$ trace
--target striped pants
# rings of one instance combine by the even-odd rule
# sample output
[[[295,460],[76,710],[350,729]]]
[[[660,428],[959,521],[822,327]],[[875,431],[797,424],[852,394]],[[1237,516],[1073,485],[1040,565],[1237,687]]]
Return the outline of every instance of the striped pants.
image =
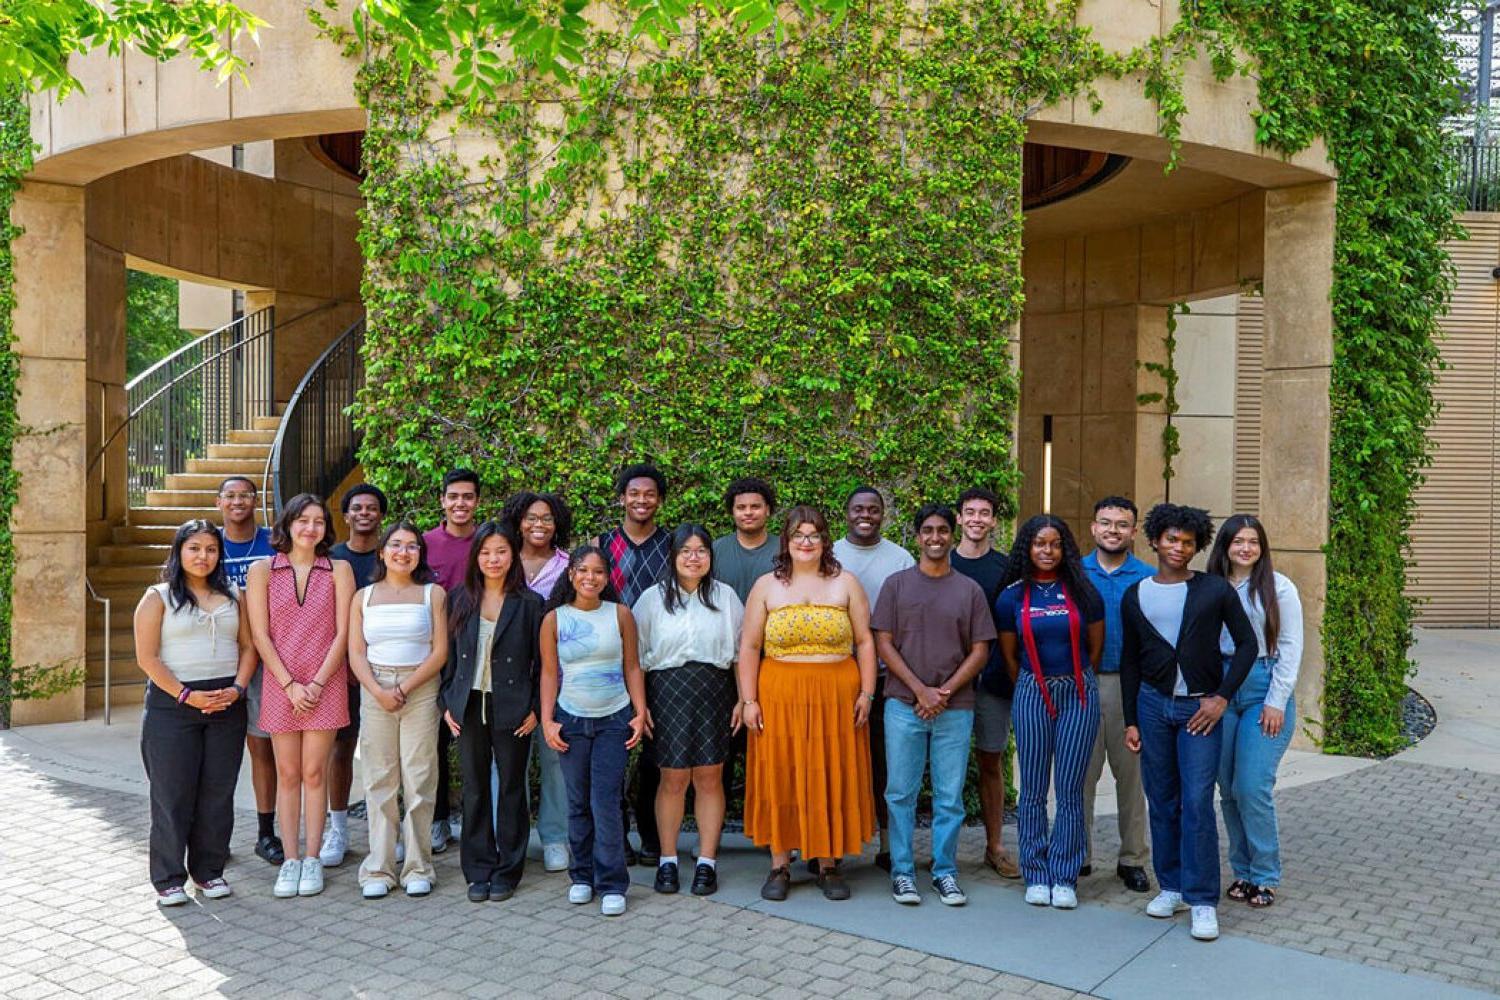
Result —
[[[1020,789],[1017,816],[1021,869],[1026,885],[1061,885],[1075,888],[1087,849],[1083,801],[1084,779],[1100,725],[1099,693],[1093,672],[1085,672],[1086,703],[1081,705],[1073,676],[1043,678],[1058,716],[1050,717],[1037,678],[1024,671],[1017,680],[1012,709],[1019,764]],[[1055,820],[1049,833],[1047,807],[1049,780],[1055,791]]]

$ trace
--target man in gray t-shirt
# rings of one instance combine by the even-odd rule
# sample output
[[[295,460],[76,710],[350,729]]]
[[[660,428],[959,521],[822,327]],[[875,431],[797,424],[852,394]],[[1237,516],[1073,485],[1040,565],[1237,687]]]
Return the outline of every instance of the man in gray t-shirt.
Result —
[[[715,578],[728,584],[744,602],[757,579],[772,570],[772,563],[781,548],[779,535],[768,533],[767,526],[775,506],[775,491],[768,482],[757,477],[746,477],[731,483],[724,494],[724,504],[735,525],[735,532],[716,539],[713,545],[713,571]]]

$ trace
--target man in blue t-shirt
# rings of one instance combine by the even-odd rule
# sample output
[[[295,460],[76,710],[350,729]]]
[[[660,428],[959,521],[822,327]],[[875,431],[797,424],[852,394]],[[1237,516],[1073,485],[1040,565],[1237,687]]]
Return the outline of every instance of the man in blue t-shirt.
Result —
[[[220,483],[215,504],[222,517],[222,560],[230,583],[243,592],[250,564],[273,555],[270,530],[256,524],[258,493],[257,484],[245,477],[228,477]],[[276,768],[269,735],[258,726],[263,669],[258,665],[247,689],[248,722],[246,744],[250,756],[258,822],[258,830],[255,854],[271,864],[280,865],[284,860],[283,845],[275,833]]]
[[[1121,496],[1107,496],[1096,503],[1090,529],[1096,548],[1081,560],[1084,569],[1103,601],[1105,617],[1105,646],[1096,669],[1102,714],[1101,724],[1084,782],[1085,821],[1090,840],[1084,873],[1091,872],[1095,792],[1107,757],[1115,781],[1121,844],[1115,873],[1131,891],[1146,892],[1151,888],[1146,869],[1149,859],[1146,835],[1146,807],[1138,755],[1128,751],[1124,743],[1124,720],[1119,671],[1122,634],[1120,603],[1128,587],[1154,573],[1153,567],[1131,554],[1138,518],[1136,504]]]

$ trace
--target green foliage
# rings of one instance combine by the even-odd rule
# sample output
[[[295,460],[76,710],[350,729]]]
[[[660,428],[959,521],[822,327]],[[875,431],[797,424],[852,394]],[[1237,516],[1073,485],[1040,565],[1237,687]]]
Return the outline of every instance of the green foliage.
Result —
[[[117,0],[107,5],[87,0],[5,0],[0,6],[0,91],[54,91],[61,97],[82,86],[69,70],[69,60],[101,47],[116,55],[128,46],[162,61],[186,53],[203,69],[217,73],[220,81],[244,70],[245,61],[226,46],[244,35],[254,39],[264,21],[223,0]]]
[[[15,682],[11,647],[12,591],[16,563],[10,516],[16,502],[19,477],[13,461],[13,446],[21,431],[16,411],[20,361],[14,350],[13,312],[16,304],[15,291],[13,241],[21,233],[11,220],[11,210],[22,176],[31,169],[32,155],[29,112],[25,103],[14,89],[0,92],[0,729],[9,725],[10,706]]]
[[[1163,478],[1168,481],[1175,475],[1173,460],[1181,451],[1179,430],[1171,423],[1171,416],[1178,412],[1180,407],[1176,396],[1176,388],[1179,378],[1175,363],[1177,315],[1190,313],[1190,307],[1185,303],[1174,303],[1168,306],[1164,345],[1166,358],[1165,362],[1137,362],[1142,369],[1161,377],[1164,391],[1138,394],[1137,402],[1143,405],[1162,402],[1168,419],[1162,430]]]
[[[127,271],[126,312],[126,378],[132,378],[193,339],[195,335],[178,327],[179,282],[174,279],[132,269]]]
[[[360,81],[369,113],[364,182],[368,384],[360,400],[364,468],[405,506],[434,506],[433,484],[446,465],[474,462],[496,496],[524,485],[560,488],[580,509],[585,528],[610,520],[612,471],[636,457],[658,461],[673,482],[664,517],[725,525],[719,493],[729,480],[752,471],[773,478],[784,498],[836,506],[853,483],[868,479],[887,489],[898,514],[977,482],[1011,498],[1017,480],[1010,449],[1016,389],[1006,338],[1020,311],[1020,170],[1025,114],[1122,67],[1073,25],[1072,5],[941,0],[917,15],[904,2],[877,3],[846,19],[820,13],[781,20],[779,35],[753,35],[697,6],[691,35],[661,51],[623,31],[589,28],[585,69],[570,87],[541,72],[523,73],[502,101],[474,103],[462,90],[444,92],[377,47]],[[451,123],[495,153],[467,168],[440,133]]]

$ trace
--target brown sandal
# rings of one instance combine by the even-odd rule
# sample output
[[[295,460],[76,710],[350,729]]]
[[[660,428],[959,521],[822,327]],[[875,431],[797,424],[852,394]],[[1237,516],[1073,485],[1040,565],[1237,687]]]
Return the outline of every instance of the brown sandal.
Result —
[[[1003,851],[997,855],[986,851],[984,858],[985,865],[990,868],[1000,877],[1013,880],[1019,879],[1021,874],[1018,865],[1008,854]]]
[[[789,867],[785,865],[771,869],[761,889],[762,898],[769,901],[785,901],[788,895],[790,882],[790,872]]]
[[[1226,897],[1232,900],[1244,902],[1248,900],[1250,896],[1255,890],[1255,886],[1247,880],[1237,879],[1227,888]]]
[[[1257,908],[1264,908],[1272,906],[1275,901],[1275,888],[1266,886],[1254,886],[1251,893],[1247,896],[1246,901],[1249,906]]]

